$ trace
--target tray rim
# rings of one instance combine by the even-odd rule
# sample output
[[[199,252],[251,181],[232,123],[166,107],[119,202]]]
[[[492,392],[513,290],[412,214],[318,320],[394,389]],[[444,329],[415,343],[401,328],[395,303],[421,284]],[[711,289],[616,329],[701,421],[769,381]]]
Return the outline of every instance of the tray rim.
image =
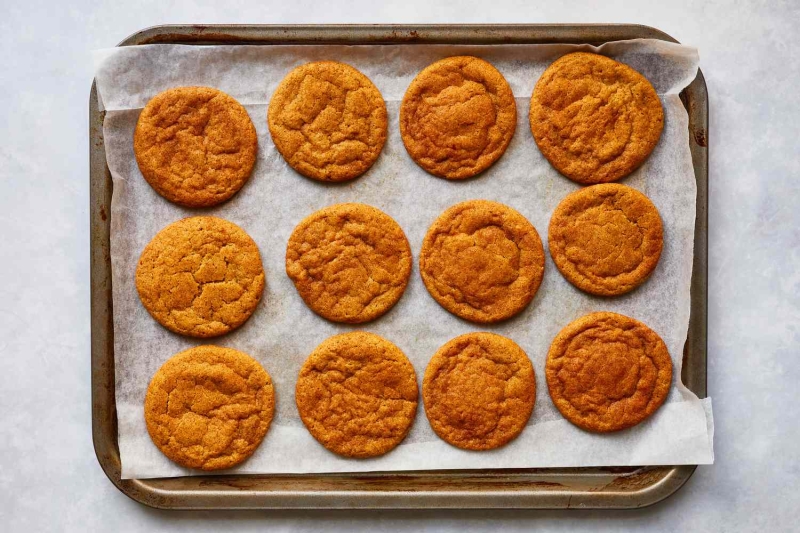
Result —
[[[654,505],[678,491],[694,473],[696,465],[663,466],[628,469],[615,478],[631,480],[636,490],[601,492],[553,489],[554,483],[527,478],[617,476],[611,468],[439,471],[333,474],[206,476],[122,481],[116,430],[110,261],[108,244],[111,179],[106,163],[102,132],[103,115],[97,108],[98,97],[93,80],[89,101],[90,195],[92,431],[95,454],[104,473],[117,488],[132,499],[147,506],[166,509],[342,508],[351,509],[447,508],[628,509]],[[659,29],[637,24],[399,24],[271,25],[223,24],[219,25],[162,25],[145,28],[127,37],[118,46],[158,43],[207,44],[423,44],[464,42],[468,44],[497,44],[562,42],[598,44],[609,41],[636,38],[650,38],[679,42]],[[680,94],[689,115],[691,149],[698,189],[693,271],[691,283],[691,310],[683,361],[684,384],[701,398],[706,396],[708,144],[708,96],[704,78],[700,69],[695,80]],[[531,485],[528,489],[415,490],[408,477],[425,486],[450,478],[481,484],[484,479],[507,485]],[[285,485],[315,480],[336,485],[354,484],[354,488],[315,490],[305,489],[285,490]],[[162,487],[175,480],[194,480],[201,486],[225,485],[225,490],[177,490]],[[255,482],[271,480],[277,489],[272,491],[248,489],[243,480]],[[392,490],[374,490],[372,480],[379,478],[399,485]]]

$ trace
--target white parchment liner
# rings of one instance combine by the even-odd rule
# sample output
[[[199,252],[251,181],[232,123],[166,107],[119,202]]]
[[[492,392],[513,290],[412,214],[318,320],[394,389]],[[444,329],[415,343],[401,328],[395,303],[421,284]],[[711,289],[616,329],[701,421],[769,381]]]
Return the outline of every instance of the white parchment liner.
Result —
[[[173,354],[203,342],[170,333],[151,318],[138,299],[134,279],[138,257],[149,240],[166,225],[183,217],[206,214],[227,218],[244,228],[259,245],[268,285],[258,310],[240,330],[206,342],[239,349],[258,359],[274,379],[277,399],[276,416],[264,441],[251,459],[226,473],[282,473],[671,464],[705,464],[713,462],[713,423],[710,399],[700,401],[680,383],[681,358],[689,317],[696,187],[688,141],[688,118],[677,94],[695,78],[699,59],[694,48],[653,40],[611,42],[600,47],[557,45],[457,46],[447,45],[300,46],[202,46],[154,45],[95,51],[96,83],[106,112],[104,126],[105,148],[114,183],[111,217],[116,394],[123,479],[199,474],[170,463],[150,441],[143,417],[143,398],[152,374]],[[427,293],[417,270],[418,253],[427,228],[444,209],[466,199],[486,198],[511,205],[530,220],[546,244],[549,219],[556,205],[579,186],[557,173],[539,153],[528,125],[529,96],[544,68],[557,57],[574,50],[594,50],[631,65],[653,82],[665,109],[665,126],[658,146],[642,167],[621,182],[645,193],[658,207],[666,229],[662,259],[649,281],[631,294],[609,299],[590,296],[575,289],[561,276],[548,255],[543,283],[531,305],[517,317],[496,326],[476,326],[446,313]],[[358,328],[382,335],[399,346],[414,364],[420,384],[429,358],[447,340],[466,332],[486,330],[510,337],[529,354],[537,375],[537,404],[527,427],[517,439],[501,449],[485,452],[460,451],[438,439],[427,424],[421,399],[415,424],[404,443],[383,457],[365,460],[344,459],[327,451],[309,435],[299,418],[294,401],[295,377],[308,354],[329,335]],[[564,420],[549,399],[543,369],[549,344],[560,329],[583,314],[600,310],[619,312],[645,322],[663,337],[673,358],[675,379],[668,401],[655,415],[635,428],[612,434],[590,434]],[[386,316],[357,328],[327,322],[306,308],[284,271],[286,240],[297,223],[313,211],[337,202],[365,202],[390,214],[406,232],[414,255],[414,268],[406,294]],[[188,209],[173,205],[154,192],[140,174],[133,155],[132,133],[141,108],[159,91],[184,85],[205,85],[224,90],[245,105],[259,134],[258,160],[250,181],[228,203],[209,209]],[[267,131],[266,112],[270,95],[288,71],[306,61],[336,59],[357,67],[377,85],[388,104],[388,141],[375,166],[359,179],[345,184],[324,184],[298,176],[280,157]],[[407,156],[398,131],[398,107],[408,84],[421,69],[443,56],[472,54],[492,62],[508,80],[517,99],[518,129],[504,156],[481,177],[455,183],[428,175]]]

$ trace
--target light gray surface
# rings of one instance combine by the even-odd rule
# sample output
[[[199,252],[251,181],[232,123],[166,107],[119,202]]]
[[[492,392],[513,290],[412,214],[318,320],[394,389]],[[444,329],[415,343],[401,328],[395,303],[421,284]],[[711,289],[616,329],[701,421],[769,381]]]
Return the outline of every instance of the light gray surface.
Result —
[[[251,530],[361,530],[414,531],[440,529],[479,531],[503,526],[505,531],[544,529],[575,531],[646,529],[669,531],[796,530],[800,497],[800,410],[795,408],[800,372],[800,163],[800,37],[796,36],[800,2],[682,2],[644,7],[638,2],[486,2],[401,1],[384,7],[373,1],[352,2],[346,9],[335,3],[242,1],[130,3],[82,0],[63,2],[4,4],[0,23],[0,215],[3,231],[0,241],[0,330],[2,421],[0,425],[0,522],[4,531]],[[121,495],[105,478],[94,457],[90,434],[89,367],[89,303],[87,98],[92,74],[89,50],[112,45],[139,28],[159,23],[504,22],[639,22],[657,27],[698,49],[709,88],[711,113],[710,149],[711,165],[709,326],[709,394],[715,399],[716,465],[699,468],[686,487],[666,502],[646,510],[619,512],[567,512],[475,511],[171,513],[147,509]]]

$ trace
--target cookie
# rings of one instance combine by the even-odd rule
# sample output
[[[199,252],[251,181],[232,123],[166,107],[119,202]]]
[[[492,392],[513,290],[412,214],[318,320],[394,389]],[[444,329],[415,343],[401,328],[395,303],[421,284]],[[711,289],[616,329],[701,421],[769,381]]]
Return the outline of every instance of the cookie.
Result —
[[[580,289],[592,294],[606,296],[620,295],[632,290],[647,280],[659,261],[663,244],[663,232],[662,223],[658,210],[646,196],[633,188],[618,184],[601,184],[580,189],[568,195],[558,206],[552,216],[549,228],[549,251],[556,265],[567,280]]]
[[[178,87],[161,92],[150,100],[140,114],[134,133],[134,152],[141,173],[154,190],[171,202],[190,207],[205,207],[219,204],[234,195],[247,181],[255,164],[257,152],[257,137],[255,128],[243,106],[224,92],[209,87]]]
[[[245,353],[229,348],[207,345],[192,348],[174,355],[153,376],[146,393],[144,411],[147,428],[153,442],[170,460],[185,467],[206,470],[215,470],[233,467],[248,458],[260,444],[268,430],[273,416],[275,403],[273,385],[269,375],[258,362]]]
[[[519,212],[505,205],[485,200],[471,200],[451,206],[430,227],[423,242],[419,263],[421,276],[429,293],[446,310],[464,319],[479,323],[491,323],[506,319],[522,311],[534,297],[542,280],[544,269],[544,251],[537,231]]]
[[[516,105],[512,91],[502,74],[489,63],[476,57],[458,56],[440,60],[430,65],[420,72],[408,87],[400,106],[400,129],[403,142],[411,158],[422,168],[433,175],[454,180],[469,178],[487,169],[504,153],[513,136],[516,125]]]
[[[361,323],[372,320],[384,314],[399,300],[406,288],[411,270],[411,251],[404,232],[392,218],[376,208],[364,204],[346,203],[329,206],[314,213],[305,219],[295,228],[288,242],[286,254],[286,271],[306,305],[319,315],[331,321],[349,323]]]
[[[581,184],[594,184],[614,181],[629,174],[644,162],[657,144],[664,124],[664,115],[661,103],[652,85],[639,73],[628,66],[598,54],[575,52],[561,57],[547,68],[535,86],[530,102],[530,127],[541,153],[563,175]]]
[[[550,395],[554,403],[565,418],[577,426],[589,431],[608,432],[629,428],[643,421],[659,408],[668,395],[672,378],[672,362],[665,344],[655,332],[641,322],[619,314],[607,312],[598,312],[584,316],[562,329],[551,344],[546,363],[546,377]]]
[[[416,414],[418,391],[414,368],[399,348],[384,338],[371,333],[357,331],[332,336],[317,347],[306,360],[299,374],[296,386],[296,402],[301,419],[313,437],[329,450],[342,456],[356,458],[372,457],[384,454],[396,447],[407,435]]]
[[[317,180],[338,182],[352,179],[366,172],[378,158],[386,139],[387,131],[387,113],[384,101],[377,87],[362,73],[349,65],[333,61],[310,62],[292,70],[281,82],[270,100],[268,112],[268,124],[271,135],[277,149],[290,166],[303,175]]]
[[[265,283],[265,277],[258,249],[254,241],[239,226],[220,218],[204,216],[187,218],[170,224],[159,232],[145,248],[140,257],[136,273],[136,286],[143,305],[158,322],[173,332],[194,337],[212,337],[224,334],[242,325],[254,311],[262,295]]]
[[[518,436],[525,426],[534,408],[536,388],[534,370],[525,352],[510,339],[491,333],[469,333],[452,339],[439,349],[428,364],[422,387],[425,412],[432,428],[440,438],[457,447],[470,450],[486,450],[500,447]]]

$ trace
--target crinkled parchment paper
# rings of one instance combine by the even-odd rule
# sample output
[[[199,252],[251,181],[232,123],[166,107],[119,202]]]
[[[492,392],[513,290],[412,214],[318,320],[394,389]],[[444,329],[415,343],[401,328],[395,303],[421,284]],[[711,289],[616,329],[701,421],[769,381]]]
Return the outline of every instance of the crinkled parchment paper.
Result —
[[[711,401],[700,401],[679,382],[681,358],[689,317],[696,188],[688,141],[688,119],[677,93],[695,78],[699,56],[694,48],[650,40],[613,42],[596,49],[641,71],[654,85],[665,108],[665,125],[660,142],[644,165],[622,182],[649,195],[662,214],[666,239],[660,263],[649,281],[629,295],[608,299],[583,294],[565,281],[547,255],[544,280],[532,304],[516,318],[494,326],[476,326],[447,313],[428,295],[415,266],[426,229],[445,208],[466,199],[484,198],[507,203],[529,218],[546,244],[549,217],[562,198],[579,187],[550,167],[535,145],[528,124],[529,96],[544,68],[562,54],[589,46],[551,45],[454,46],[445,45],[301,46],[197,46],[155,45],[101,50],[95,53],[97,86],[107,113],[104,124],[105,146],[114,184],[111,213],[116,394],[123,479],[197,474],[169,462],[150,441],[143,417],[143,400],[150,378],[169,356],[202,342],[170,333],[150,317],[138,299],[134,281],[137,260],[144,246],[163,226],[183,217],[210,213],[243,226],[259,245],[268,283],[259,309],[241,329],[210,342],[242,350],[259,360],[275,380],[277,407],[273,424],[255,455],[233,471],[243,473],[278,473],[672,464],[713,463]],[[294,403],[294,381],[306,356],[328,336],[355,328],[325,321],[306,308],[283,269],[286,242],[295,225],[313,211],[337,202],[364,202],[387,212],[402,226],[411,244],[415,265],[406,294],[386,316],[358,327],[396,342],[414,364],[420,384],[428,360],[448,339],[473,330],[488,330],[510,337],[527,351],[537,374],[537,403],[528,426],[516,440],[501,449],[485,452],[460,451],[438,439],[427,424],[421,399],[415,424],[404,443],[383,457],[364,460],[343,459],[327,451],[303,428]],[[612,434],[593,434],[581,431],[562,418],[549,399],[543,372],[550,340],[570,321],[597,309],[618,312],[642,320],[662,336],[673,358],[675,379],[668,401],[655,415],[635,428]],[[258,131],[259,154],[252,178],[232,200],[216,208],[193,210],[170,204],[151,189],[138,171],[133,152],[132,133],[141,108],[159,91],[185,85],[207,85],[226,91],[245,105]],[[378,86],[388,104],[388,141],[377,163],[363,176],[347,184],[324,184],[298,176],[281,158],[267,133],[266,114],[269,97],[288,70],[309,60],[342,60],[361,70]],[[439,58],[459,54],[477,55],[493,63],[506,76],[518,101],[518,129],[505,155],[482,176],[461,183],[438,179],[422,171],[406,154],[398,129],[398,107],[407,86],[420,70]]]

